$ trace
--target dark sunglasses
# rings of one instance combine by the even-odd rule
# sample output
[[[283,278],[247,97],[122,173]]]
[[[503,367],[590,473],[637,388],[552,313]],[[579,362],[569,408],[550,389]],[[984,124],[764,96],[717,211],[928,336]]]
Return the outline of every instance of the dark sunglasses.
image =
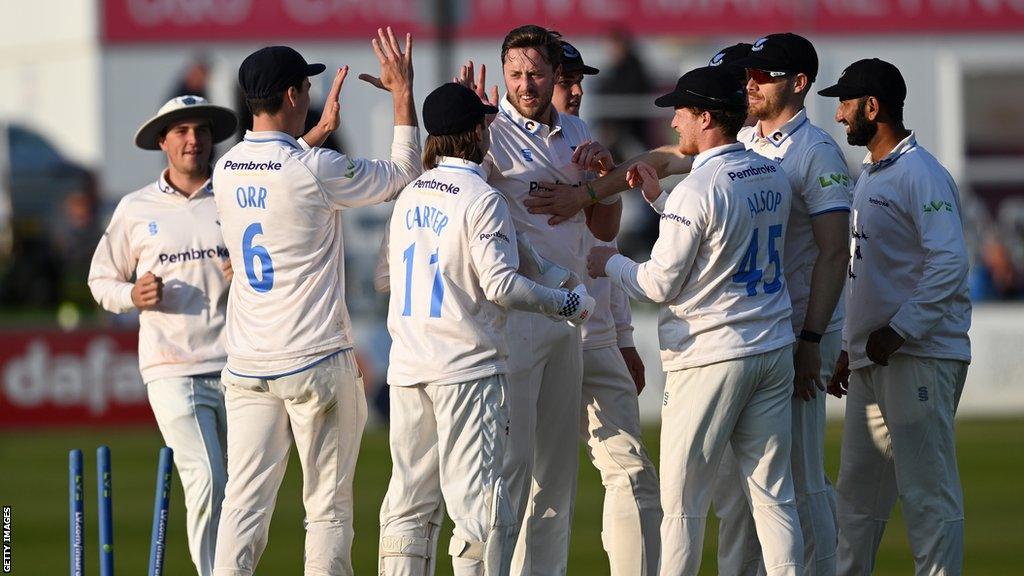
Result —
[[[746,69],[747,77],[758,84],[764,84],[773,83],[786,77],[791,75],[791,73],[785,72],[760,70],[758,69]]]

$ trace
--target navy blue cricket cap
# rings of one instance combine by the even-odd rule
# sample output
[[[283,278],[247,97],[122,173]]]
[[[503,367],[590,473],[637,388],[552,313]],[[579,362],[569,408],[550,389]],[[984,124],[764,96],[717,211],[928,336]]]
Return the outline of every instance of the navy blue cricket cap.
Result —
[[[578,72],[584,75],[595,75],[599,73],[599,70],[584,63],[581,53],[572,45],[562,39],[561,43],[563,51],[563,56],[561,64],[563,73],[574,73]]]
[[[709,62],[708,66],[722,66],[728,68],[740,84],[745,86],[747,81],[746,73],[744,67],[734,65],[739,60],[745,57],[749,54],[752,44],[741,42],[725,48],[714,55]]]
[[[689,71],[680,77],[673,91],[656,99],[655,104],[660,107],[694,107],[706,110],[744,110],[748,104],[745,91],[737,85],[736,78],[726,66],[706,66]]]
[[[779,33],[768,35],[759,39],[751,46],[749,54],[734,63],[744,68],[757,70],[792,73],[804,73],[812,83],[816,78],[818,71],[819,64],[817,55],[812,43],[804,37],[791,33]]]
[[[497,107],[484,104],[472,90],[458,83],[449,82],[432,91],[424,100],[423,109],[423,123],[429,135],[439,136],[469,132],[484,121],[485,115],[495,114],[499,111]]]
[[[298,79],[318,75],[327,68],[322,64],[310,64],[295,50],[286,46],[268,46],[260,49],[246,57],[239,69],[239,84],[248,99],[266,98],[282,93]]]
[[[841,100],[845,100],[867,96],[873,96],[882,101],[894,104],[902,104],[906,98],[907,90],[905,81],[897,67],[891,63],[875,58],[863,59],[853,63],[843,71],[836,84],[819,91],[819,95],[827,97],[837,97]]]

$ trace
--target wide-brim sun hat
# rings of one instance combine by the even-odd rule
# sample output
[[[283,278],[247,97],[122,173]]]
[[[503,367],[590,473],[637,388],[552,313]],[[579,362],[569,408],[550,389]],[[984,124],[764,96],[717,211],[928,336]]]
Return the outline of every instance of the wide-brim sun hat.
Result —
[[[135,134],[134,141],[135,145],[144,150],[160,150],[159,140],[168,127],[178,122],[191,119],[204,119],[210,121],[213,142],[218,143],[234,135],[238,122],[236,114],[230,109],[212,104],[202,97],[190,95],[174,97],[163,105],[155,115],[144,123]]]

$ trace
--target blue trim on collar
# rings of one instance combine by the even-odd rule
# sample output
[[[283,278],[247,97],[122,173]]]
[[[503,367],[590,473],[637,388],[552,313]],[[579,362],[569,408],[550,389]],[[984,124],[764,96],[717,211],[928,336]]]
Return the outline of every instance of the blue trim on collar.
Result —
[[[746,150],[742,143],[738,142],[733,144],[729,144],[721,147],[714,153],[700,159],[699,163],[694,164],[691,169],[691,173],[704,165],[712,159],[722,155]]]
[[[349,348],[341,348],[303,367],[284,373],[266,376],[249,375],[238,373],[228,368],[227,371],[236,376],[247,378],[262,379],[266,380],[279,378],[296,374],[309,369],[334,356]]]
[[[438,164],[436,168],[443,169],[447,169],[468,172],[480,176],[480,174],[478,171],[468,167],[452,165],[448,164]]]
[[[296,142],[287,140],[283,138],[276,137],[260,138],[255,138],[247,136],[243,139],[247,142],[254,143],[261,143],[280,142],[285,144],[293,148],[301,150],[301,146],[297,145]]]

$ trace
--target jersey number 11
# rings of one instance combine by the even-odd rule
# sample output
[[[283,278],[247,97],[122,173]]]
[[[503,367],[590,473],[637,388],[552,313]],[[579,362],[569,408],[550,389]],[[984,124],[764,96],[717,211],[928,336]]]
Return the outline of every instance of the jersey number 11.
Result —
[[[444,292],[444,287],[441,275],[437,249],[429,256],[429,264],[434,267],[434,272],[431,292],[429,317],[434,318],[440,318]],[[405,265],[405,292],[402,316],[412,316],[412,282],[416,242],[412,242],[403,252],[403,261]]]

